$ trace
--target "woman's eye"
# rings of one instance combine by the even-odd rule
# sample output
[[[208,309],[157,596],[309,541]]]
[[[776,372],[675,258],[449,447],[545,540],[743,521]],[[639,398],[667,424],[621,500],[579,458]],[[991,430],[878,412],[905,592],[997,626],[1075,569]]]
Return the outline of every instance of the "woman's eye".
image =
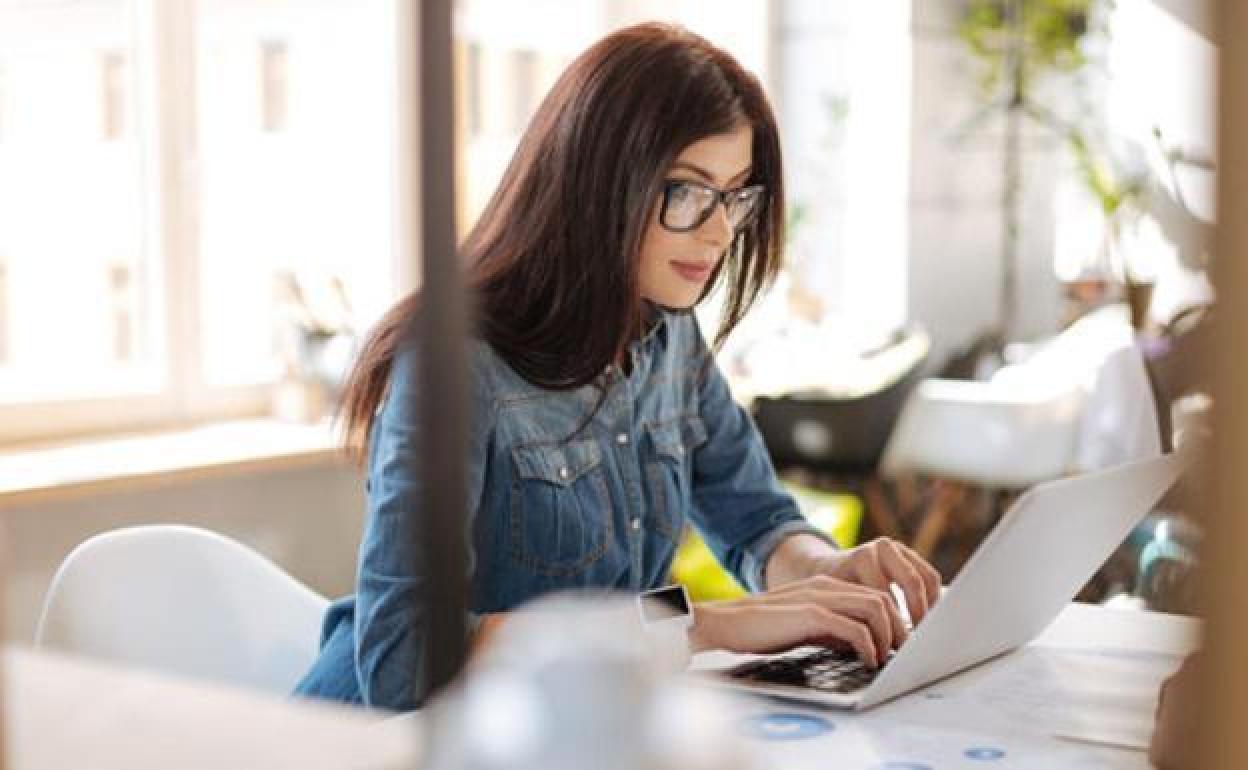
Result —
[[[683,203],[688,201],[693,197],[693,193],[692,189],[689,185],[677,183],[672,186],[671,191],[671,198],[673,203]]]

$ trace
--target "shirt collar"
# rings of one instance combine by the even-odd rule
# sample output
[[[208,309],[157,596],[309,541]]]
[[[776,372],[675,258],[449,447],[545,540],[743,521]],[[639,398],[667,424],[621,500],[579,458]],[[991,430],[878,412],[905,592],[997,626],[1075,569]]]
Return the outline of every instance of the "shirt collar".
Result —
[[[655,342],[665,345],[668,340],[668,332],[669,316],[673,313],[647,300],[644,304],[646,316],[646,330],[641,339],[636,343],[639,348],[648,348]]]

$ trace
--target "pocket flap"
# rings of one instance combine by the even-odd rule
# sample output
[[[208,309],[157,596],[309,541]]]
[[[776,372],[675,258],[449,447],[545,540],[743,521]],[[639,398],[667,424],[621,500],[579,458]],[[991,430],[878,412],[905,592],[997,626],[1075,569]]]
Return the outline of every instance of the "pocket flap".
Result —
[[[704,422],[700,417],[688,417],[649,426],[648,431],[658,454],[680,461],[707,440],[707,434]]]
[[[512,455],[518,475],[522,478],[541,480],[566,487],[601,463],[601,455],[597,442],[590,439],[569,442],[562,444],[534,444],[518,446],[512,449]]]

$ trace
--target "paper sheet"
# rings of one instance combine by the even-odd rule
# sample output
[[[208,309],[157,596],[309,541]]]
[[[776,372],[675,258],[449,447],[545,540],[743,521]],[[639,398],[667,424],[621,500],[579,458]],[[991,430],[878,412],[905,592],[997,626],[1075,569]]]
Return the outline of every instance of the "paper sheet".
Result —
[[[929,687],[885,709],[893,719],[945,727],[959,723],[1030,734],[1054,736],[1071,741],[1144,751],[1151,737],[1158,693],[1163,680],[1179,667],[1182,657],[1163,653],[1102,648],[1072,649],[1033,646],[1015,653],[982,669]]]
[[[1011,666],[1001,668],[971,692],[970,696],[1004,716],[1029,723],[1032,727],[1059,736],[1082,741],[1146,750],[1152,733],[1157,699],[1162,682],[1180,666],[1182,659],[1177,656],[1151,652],[1105,649],[1076,650],[1055,648],[1033,647],[1019,653]]]
[[[740,719],[737,730],[754,744],[767,767],[804,768],[836,768],[840,770],[1031,770],[1061,768],[1079,770],[1144,768],[1148,766],[1142,755],[1127,752],[1108,756],[1058,739],[993,730],[977,731],[936,728],[840,712],[810,711],[774,705]]]

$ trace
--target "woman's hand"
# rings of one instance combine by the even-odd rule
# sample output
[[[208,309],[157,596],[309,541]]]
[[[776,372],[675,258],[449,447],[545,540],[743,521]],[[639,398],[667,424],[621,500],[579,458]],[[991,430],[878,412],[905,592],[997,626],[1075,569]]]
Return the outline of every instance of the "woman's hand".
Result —
[[[902,591],[912,624],[917,625],[940,597],[941,578],[938,572],[914,550],[896,540],[881,537],[847,551],[830,552],[818,559],[812,568],[812,573],[827,575],[887,592],[891,600],[890,585],[896,583]]]
[[[879,538],[849,550],[837,550],[815,536],[798,534],[784,540],[776,549],[769,561],[766,573],[769,589],[815,575],[826,575],[882,591],[892,599],[891,583],[901,587],[912,624],[918,624],[940,596],[941,578],[938,572],[914,550],[892,538]]]
[[[892,596],[885,591],[825,575],[791,581],[773,590],[732,601],[697,605],[695,612],[695,624],[689,634],[691,650],[695,652],[716,649],[745,653],[766,653],[780,651],[807,644],[852,648],[867,666],[877,669],[889,652],[905,640],[907,633]]]

